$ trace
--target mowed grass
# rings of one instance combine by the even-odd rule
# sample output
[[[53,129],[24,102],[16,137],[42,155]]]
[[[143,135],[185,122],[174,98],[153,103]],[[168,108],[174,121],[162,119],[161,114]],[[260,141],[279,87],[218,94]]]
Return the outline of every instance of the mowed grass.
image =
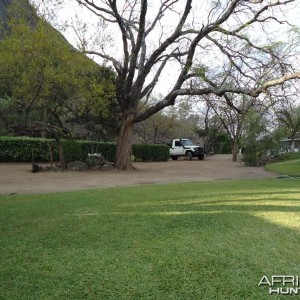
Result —
[[[300,275],[300,189],[298,180],[251,180],[245,181],[223,181],[142,186],[42,195],[8,195],[0,197],[0,299],[198,299],[269,299],[268,287],[257,287],[262,275]],[[285,299],[285,295],[278,298]]]
[[[295,159],[297,160],[292,160],[276,163],[270,164],[266,166],[266,168],[267,170],[276,172],[280,174],[286,175],[295,176],[295,175],[300,177],[300,159]]]

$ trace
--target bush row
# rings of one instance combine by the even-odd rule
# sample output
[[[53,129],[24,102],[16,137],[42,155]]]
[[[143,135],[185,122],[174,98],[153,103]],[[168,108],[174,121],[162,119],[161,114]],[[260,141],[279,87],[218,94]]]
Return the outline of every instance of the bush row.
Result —
[[[0,137],[0,162],[28,162],[32,161],[32,154],[34,154],[34,160],[40,162],[51,161],[51,152],[53,156],[53,161],[58,161],[58,149],[56,141],[52,139],[35,138],[25,137]],[[88,141],[74,140],[61,140],[62,143],[65,157],[67,162],[79,160],[84,161],[87,157],[89,153],[102,153],[107,160],[113,161],[116,150],[116,143],[105,143]]]
[[[132,154],[134,155],[135,159],[135,160],[148,161],[166,161],[169,159],[169,155],[170,149],[167,145],[147,144],[134,144],[132,147]]]
[[[50,161],[50,147],[54,149],[54,155],[56,161],[57,159],[57,151],[55,148],[55,140],[50,140],[39,138],[40,139],[35,138],[23,137],[0,137],[0,162],[27,162],[32,160],[32,151],[34,154],[35,160],[40,161]]]
[[[51,139],[23,137],[0,137],[0,162],[32,162],[32,155],[34,152],[34,160],[38,162],[46,162],[51,160],[51,152],[53,157],[53,161],[58,161],[58,149],[56,141]],[[115,158],[116,148],[116,143],[109,143],[88,141],[76,140],[62,140],[65,158],[67,162],[76,161],[84,161],[88,158],[88,153],[100,153],[104,156],[106,160],[113,162]],[[164,145],[133,145],[132,152],[136,160],[147,161],[166,161],[169,157],[169,148]]]
[[[278,161],[285,161],[289,160],[300,159],[300,152],[289,152],[287,153],[283,153],[279,155],[276,159]]]

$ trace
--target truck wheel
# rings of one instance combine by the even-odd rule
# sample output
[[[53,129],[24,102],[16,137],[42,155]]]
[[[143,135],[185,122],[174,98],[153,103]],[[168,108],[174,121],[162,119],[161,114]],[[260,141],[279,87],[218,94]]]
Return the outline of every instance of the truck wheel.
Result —
[[[204,154],[202,154],[198,156],[199,161],[200,160],[204,160]]]
[[[188,151],[187,153],[186,151],[186,157],[189,159],[187,160],[192,160],[193,156],[192,157],[192,152]]]
[[[172,160],[177,160],[178,158],[178,156],[171,156]]]

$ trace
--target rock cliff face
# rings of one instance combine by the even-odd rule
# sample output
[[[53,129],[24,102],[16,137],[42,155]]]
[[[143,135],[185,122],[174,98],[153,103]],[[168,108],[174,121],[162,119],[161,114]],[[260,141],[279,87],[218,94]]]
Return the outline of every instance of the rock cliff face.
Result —
[[[27,19],[29,24],[32,26],[36,25],[37,16],[33,7],[30,5],[28,0],[0,0],[0,40],[4,35],[9,32],[9,20],[12,18],[17,18],[21,15]]]
[[[7,23],[8,19],[8,14],[7,9],[10,4],[11,4],[11,0],[4,0],[0,1],[0,38],[2,38],[5,31],[9,30],[8,29]]]
[[[0,3],[0,14],[1,20],[6,18],[7,16],[7,7],[11,4],[12,0],[2,0]]]
[[[39,20],[40,20],[36,12],[35,8],[31,6],[28,0],[0,0],[0,41],[6,35],[10,33],[9,22],[10,20],[15,19],[22,17],[23,20],[27,20],[28,25],[32,27],[36,27]],[[70,46],[70,50],[75,50],[69,43],[63,35],[49,24],[46,23],[49,28],[49,32],[57,37],[58,40],[61,40],[66,43]]]

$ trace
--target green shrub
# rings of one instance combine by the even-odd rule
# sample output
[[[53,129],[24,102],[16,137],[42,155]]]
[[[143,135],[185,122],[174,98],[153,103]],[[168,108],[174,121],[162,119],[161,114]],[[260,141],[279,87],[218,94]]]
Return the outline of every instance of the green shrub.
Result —
[[[52,139],[35,138],[27,137],[10,137],[0,137],[0,162],[32,162],[32,149],[34,152],[34,157],[35,161],[42,162],[50,161],[51,157],[50,152],[50,145],[53,153],[53,160],[58,162],[58,153],[56,141]],[[77,140],[62,140],[66,162],[77,161],[84,161],[88,158],[88,153],[92,153],[96,152],[100,153],[108,160],[112,162],[114,161],[116,152],[116,143],[110,143],[96,142]]]
[[[169,147],[165,145],[149,144],[136,144],[132,146],[132,152],[136,160],[147,161],[167,161],[169,158]]]
[[[51,146],[56,150],[55,145],[54,147],[55,141],[53,140],[39,138],[21,137],[0,137],[0,162],[28,162],[32,161],[32,151],[34,151],[34,155],[35,161],[50,161],[50,153],[49,146],[53,145]],[[54,160],[57,160],[57,151],[54,152]]]
[[[248,144],[245,149],[245,152],[243,157],[243,161],[244,161],[246,166],[262,166],[266,164],[267,160],[267,150],[262,146],[258,143],[251,143],[253,144]]]
[[[82,144],[82,155],[85,160],[88,156],[88,153],[101,153],[105,159],[111,162],[114,162],[116,153],[116,143],[106,142],[102,142],[84,141],[77,141]]]
[[[0,162],[32,162],[32,150],[34,150],[34,159],[38,162],[43,162],[50,161],[50,145],[53,153],[53,160],[58,162],[58,153],[56,141],[52,139],[35,138],[25,137],[0,137]],[[116,153],[116,143],[110,143],[76,140],[62,140],[66,162],[79,161],[85,161],[88,157],[88,153],[101,153],[105,159],[111,162],[114,162]],[[166,145],[148,144],[143,144],[139,145],[133,145],[132,150],[136,160],[145,161],[167,161],[169,158],[169,149]]]
[[[85,159],[83,156],[82,143],[81,145],[80,141],[72,140],[64,140],[62,141],[65,159],[67,163],[77,161],[81,161]]]
[[[289,152],[287,153],[283,153],[279,155],[276,159],[278,161],[286,161],[291,160],[300,159],[300,152]]]
[[[93,157],[88,157],[85,161],[85,162],[89,168],[94,167],[97,165],[97,159]]]

